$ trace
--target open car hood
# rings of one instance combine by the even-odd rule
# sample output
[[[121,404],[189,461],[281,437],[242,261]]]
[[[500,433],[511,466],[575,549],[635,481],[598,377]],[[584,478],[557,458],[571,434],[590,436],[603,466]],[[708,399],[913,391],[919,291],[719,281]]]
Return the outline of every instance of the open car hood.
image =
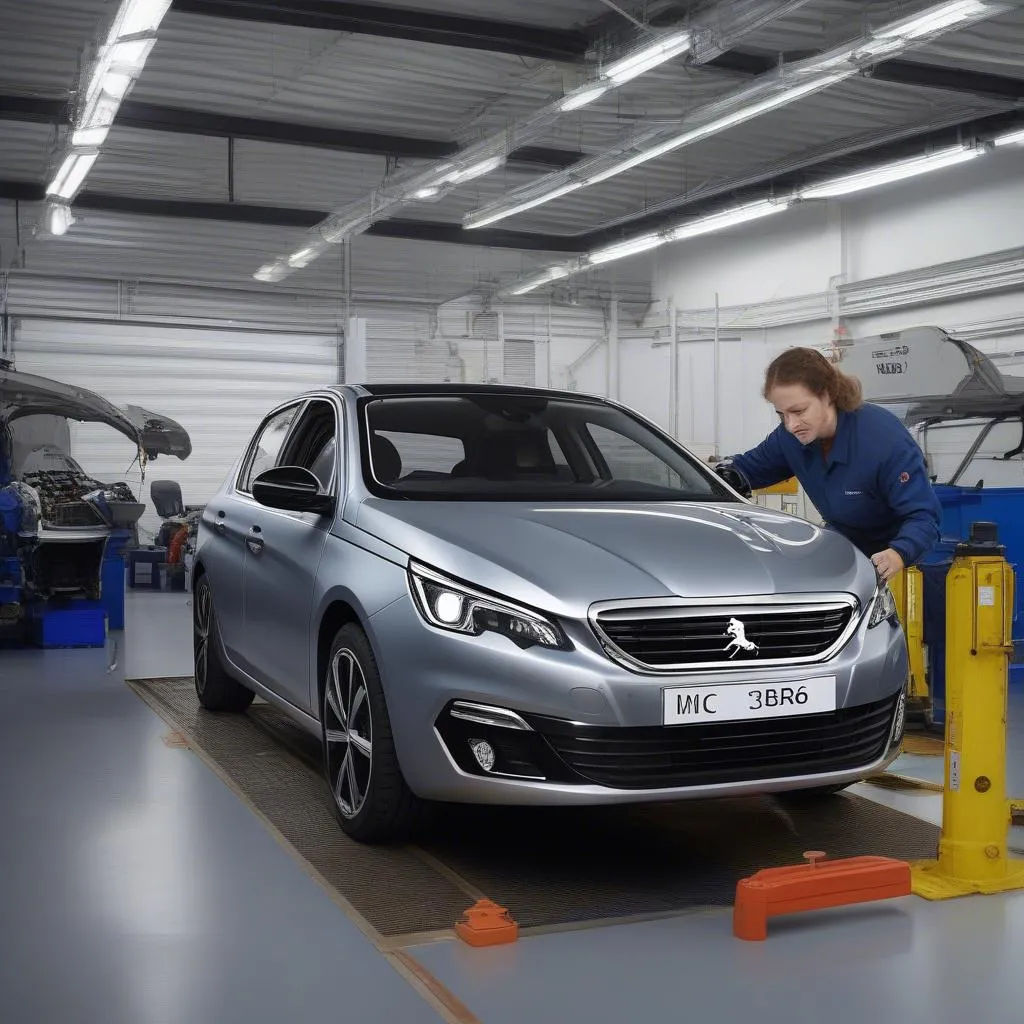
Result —
[[[190,436],[182,426],[171,418],[150,411],[135,405],[126,405],[120,408],[141,433],[144,450],[150,458],[160,455],[172,455],[181,460],[187,459],[192,451]]]
[[[188,433],[176,422],[134,406],[118,407],[92,391],[46,378],[0,367],[0,423],[7,423],[22,417],[46,415],[59,416],[82,422],[100,422],[112,427],[144,450],[149,457],[171,453],[184,460],[192,452]]]

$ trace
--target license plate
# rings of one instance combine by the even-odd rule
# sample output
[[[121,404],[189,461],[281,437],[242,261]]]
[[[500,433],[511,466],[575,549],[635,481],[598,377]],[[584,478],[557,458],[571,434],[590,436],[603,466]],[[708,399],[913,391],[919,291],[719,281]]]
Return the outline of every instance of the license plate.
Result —
[[[664,689],[664,725],[705,724],[720,722],[816,714],[834,711],[836,707],[836,677],[823,677],[788,683],[735,683],[701,686],[673,687]]]

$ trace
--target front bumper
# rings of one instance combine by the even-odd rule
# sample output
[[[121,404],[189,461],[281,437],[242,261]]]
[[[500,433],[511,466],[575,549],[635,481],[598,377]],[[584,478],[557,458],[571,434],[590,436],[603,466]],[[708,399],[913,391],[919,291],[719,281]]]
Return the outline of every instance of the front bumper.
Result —
[[[540,805],[612,804],[756,794],[857,782],[884,769],[900,752],[907,671],[906,651],[899,625],[883,624],[870,631],[861,626],[842,650],[826,663],[790,668],[654,676],[632,672],[608,660],[584,623],[563,623],[573,641],[573,651],[520,650],[500,636],[462,637],[426,626],[409,600],[402,599],[375,615],[370,622],[400,764],[409,786],[423,798],[455,802]],[[824,675],[836,676],[838,708],[834,713],[703,725],[663,726],[662,693],[664,686],[761,682],[791,683]],[[521,725],[498,724],[451,712],[458,702],[510,711]],[[490,771],[483,768],[472,748],[482,740],[489,746]]]

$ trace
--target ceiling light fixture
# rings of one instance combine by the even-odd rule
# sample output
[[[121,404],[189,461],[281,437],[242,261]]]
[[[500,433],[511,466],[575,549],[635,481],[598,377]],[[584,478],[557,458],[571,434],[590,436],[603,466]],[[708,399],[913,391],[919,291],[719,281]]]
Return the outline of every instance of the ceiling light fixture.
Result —
[[[575,90],[567,95],[564,99],[559,102],[559,108],[561,112],[570,112],[581,108],[597,100],[607,92],[609,87],[605,85],[589,85]]]
[[[956,0],[937,4],[909,18],[896,21],[826,53],[768,73],[746,87],[691,114],[678,132],[666,126],[645,131],[618,148],[582,161],[566,171],[557,172],[467,214],[462,223],[468,229],[489,225],[538,207],[577,190],[598,184],[657,158],[818,92],[857,74],[882,58],[970,23],[1017,9],[1017,4],[1000,0]]]
[[[979,147],[956,146],[935,153],[914,157],[837,177],[800,189],[800,198],[807,200],[831,198],[852,194],[882,185],[896,182],[970,161],[983,154],[984,150]]]
[[[610,64],[604,71],[604,76],[616,85],[620,86],[674,58],[689,50],[692,44],[692,37],[689,31],[674,32],[660,40]]]
[[[51,212],[50,221],[59,216],[63,230],[51,233],[63,234],[74,220],[66,206],[83,185],[114,122],[120,105],[141,72],[155,44],[155,34],[172,0],[123,0],[91,67],[88,85],[81,93],[81,102],[72,123],[69,144],[62,156],[59,168],[46,190],[46,194],[64,200],[66,215]]]
[[[1024,128],[1014,130],[997,137],[992,140],[993,145],[997,147],[1024,143]]]

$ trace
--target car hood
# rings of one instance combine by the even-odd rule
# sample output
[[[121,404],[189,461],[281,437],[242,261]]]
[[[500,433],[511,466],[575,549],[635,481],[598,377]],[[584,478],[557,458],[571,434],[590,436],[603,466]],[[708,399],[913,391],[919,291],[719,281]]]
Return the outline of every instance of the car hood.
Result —
[[[680,503],[537,505],[476,502],[398,502],[372,498],[360,504],[356,526],[437,569],[522,602],[562,614],[581,616],[593,601],[668,597],[701,598],[825,592],[855,593],[864,602],[873,593],[875,577],[870,563],[843,537],[798,518],[747,504],[702,504]]]
[[[192,451],[191,441],[188,432],[178,423],[169,417],[154,413],[135,405],[124,405],[121,409],[141,434],[143,447],[150,458],[160,455],[172,455],[181,460],[187,459]]]
[[[120,408],[92,391],[39,376],[0,368],[0,423],[7,423],[26,416],[61,416],[71,420],[104,423],[121,433],[143,449],[151,457],[161,454],[173,454],[184,460],[192,450],[187,434],[179,424],[135,406]]]

